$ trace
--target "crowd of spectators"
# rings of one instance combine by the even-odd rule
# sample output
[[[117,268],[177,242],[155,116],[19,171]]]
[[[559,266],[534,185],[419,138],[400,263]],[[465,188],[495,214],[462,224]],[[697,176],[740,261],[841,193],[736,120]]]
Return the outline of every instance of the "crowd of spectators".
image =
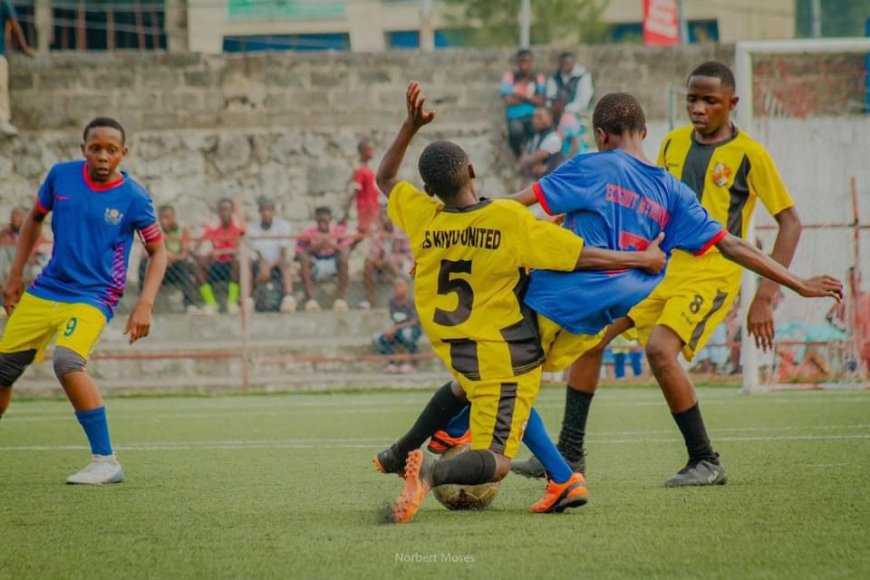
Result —
[[[515,166],[518,174],[533,181],[547,174],[565,160],[587,149],[585,123],[588,118],[594,94],[594,89],[591,75],[585,67],[577,63],[574,53],[566,52],[560,54],[556,71],[548,78],[534,70],[534,60],[532,52],[524,48],[515,55],[515,68],[505,73],[502,78],[500,93],[504,104],[507,125],[508,145],[516,160]]]

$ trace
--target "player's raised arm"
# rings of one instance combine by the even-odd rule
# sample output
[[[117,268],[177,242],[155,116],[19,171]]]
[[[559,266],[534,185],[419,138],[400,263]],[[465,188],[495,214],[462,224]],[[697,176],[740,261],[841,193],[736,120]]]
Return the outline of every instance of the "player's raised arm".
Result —
[[[716,244],[723,256],[779,284],[786,286],[803,297],[831,297],[839,301],[843,299],[843,285],[841,281],[831,276],[821,275],[805,279],[798,277],[784,266],[759,250],[753,245],[735,236],[729,234]],[[773,347],[773,330],[772,325],[748,325],[748,332],[754,336],[759,347],[766,350]]]
[[[20,231],[20,235],[16,245],[15,256],[9,275],[8,280],[3,289],[4,307],[7,315],[11,315],[12,311],[18,302],[24,290],[23,271],[28,261],[33,254],[33,250],[41,235],[43,221],[48,212],[37,202],[25,218]]]
[[[419,129],[433,120],[435,116],[435,111],[424,111],[425,98],[419,85],[416,81],[411,81],[406,92],[407,117],[401,126],[397,135],[385,154],[378,168],[376,179],[378,187],[388,197],[398,181],[397,176],[408,147],[411,141]]]

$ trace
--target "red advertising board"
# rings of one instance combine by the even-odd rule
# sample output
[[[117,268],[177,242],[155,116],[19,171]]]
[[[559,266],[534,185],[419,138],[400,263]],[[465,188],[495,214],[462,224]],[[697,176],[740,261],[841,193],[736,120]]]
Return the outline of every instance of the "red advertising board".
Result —
[[[645,44],[652,46],[667,46],[679,44],[679,24],[677,0],[643,0],[643,35]]]

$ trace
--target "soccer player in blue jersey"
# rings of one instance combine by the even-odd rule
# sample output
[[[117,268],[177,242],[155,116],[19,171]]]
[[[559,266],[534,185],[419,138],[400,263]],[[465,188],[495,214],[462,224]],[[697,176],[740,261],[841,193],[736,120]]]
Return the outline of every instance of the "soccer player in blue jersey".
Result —
[[[31,363],[42,360],[47,346],[55,337],[54,370],[90,443],[92,462],[66,480],[71,484],[98,484],[122,482],[123,472],[112,449],[105,408],[100,391],[85,368],[90,354],[123,295],[130,252],[137,231],[150,255],[140,298],[126,323],[130,344],[149,335],[152,307],[167,265],[167,253],[147,190],[118,168],[128,151],[124,129],[115,119],[96,118],[85,127],[81,147],[85,160],[61,163],[53,166],[38,192],[36,201],[22,227],[10,276],[4,290],[5,306],[9,319],[0,342],[0,417],[8,409],[13,385]],[[22,277],[24,267],[40,235],[44,218],[52,211],[53,255],[44,270],[25,292]]]

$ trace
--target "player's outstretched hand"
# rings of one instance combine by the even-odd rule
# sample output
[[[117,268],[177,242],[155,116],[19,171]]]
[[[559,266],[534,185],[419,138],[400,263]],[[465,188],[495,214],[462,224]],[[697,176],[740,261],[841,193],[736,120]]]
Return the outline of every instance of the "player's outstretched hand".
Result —
[[[11,276],[3,288],[4,308],[8,316],[11,316],[12,312],[20,299],[24,288],[23,278],[19,276]]]
[[[124,334],[129,335],[129,343],[132,344],[138,340],[149,335],[152,318],[151,308],[148,304],[138,303],[131,314],[127,321]]]
[[[433,121],[435,117],[435,111],[424,111],[424,106],[426,98],[422,93],[422,89],[417,81],[411,81],[407,89],[406,96],[406,102],[408,115],[408,119],[413,125],[417,129]]]
[[[802,297],[829,297],[833,298],[839,302],[843,299],[844,295],[843,283],[839,279],[826,275],[818,275],[805,280],[799,293]]]
[[[645,271],[652,274],[658,274],[665,266],[667,262],[667,255],[659,248],[665,236],[664,232],[659,234],[656,239],[652,241],[649,245],[643,252],[645,256],[647,264],[644,268]]]

